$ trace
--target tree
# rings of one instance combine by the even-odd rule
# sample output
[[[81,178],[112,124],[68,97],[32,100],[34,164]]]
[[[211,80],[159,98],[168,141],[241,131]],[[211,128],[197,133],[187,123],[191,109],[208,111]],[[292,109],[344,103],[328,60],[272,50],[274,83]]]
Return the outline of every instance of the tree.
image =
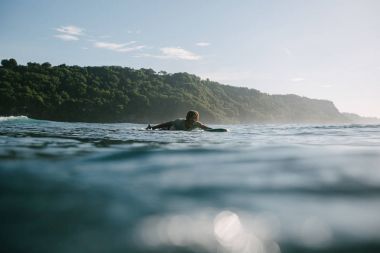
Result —
[[[273,123],[278,122],[315,122],[319,120],[324,122],[341,121],[346,118],[339,112],[331,102],[314,100],[293,95],[269,95],[254,89],[242,88],[224,85],[208,80],[204,80],[192,74],[184,73],[169,74],[163,71],[157,73],[151,69],[133,69],[114,66],[92,67],[68,66],[64,64],[52,67],[50,63],[46,62],[42,64],[29,62],[26,66],[20,65],[13,59],[3,59],[0,68],[0,115],[26,115],[33,118],[64,121],[107,122],[156,122],[184,116],[187,110],[194,109],[200,112],[202,120],[209,123],[214,122],[222,123],[253,122]]]
[[[9,69],[13,69],[17,67],[17,61],[14,59],[12,58],[8,60],[4,59],[1,62],[2,66]]]
[[[42,67],[46,68],[50,68],[51,66],[52,65],[48,62],[46,62],[42,64]]]

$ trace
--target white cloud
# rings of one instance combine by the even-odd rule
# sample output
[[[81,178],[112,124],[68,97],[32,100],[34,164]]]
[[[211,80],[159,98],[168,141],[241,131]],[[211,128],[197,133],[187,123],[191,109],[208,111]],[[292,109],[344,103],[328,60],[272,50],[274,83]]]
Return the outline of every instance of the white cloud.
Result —
[[[200,60],[201,58],[201,56],[195,54],[182,48],[178,47],[165,47],[160,49],[162,56],[158,58],[176,59],[189,60]]]
[[[207,47],[211,45],[210,43],[206,42],[200,42],[196,43],[197,46],[202,47]]]
[[[79,38],[75,36],[67,34],[60,34],[53,36],[55,37],[65,41],[75,41],[79,40]]]
[[[55,29],[55,30],[60,33],[53,36],[55,37],[65,41],[75,41],[79,40],[79,36],[82,36],[83,34],[83,29],[75,26],[62,26],[60,27]]]
[[[184,49],[179,47],[163,47],[165,48],[160,48],[160,50],[161,54],[157,55],[151,54],[143,54],[137,55],[134,57],[148,57],[162,59],[166,59],[195,60],[200,60],[202,57]]]
[[[62,27],[56,28],[56,32],[57,31],[64,34],[80,36],[81,35],[83,35],[83,29],[79,27],[73,26],[60,26]]]
[[[95,42],[94,45],[97,48],[103,48],[113,50],[117,50],[125,47],[134,43],[136,42],[132,41],[128,43],[119,44],[119,43],[102,42]]]
[[[301,77],[293,77],[295,78],[291,78],[290,81],[295,82],[301,82],[305,81],[305,79]]]
[[[118,52],[130,52],[140,50],[146,47],[147,46],[141,45],[129,47],[127,46],[129,46],[136,43],[136,41],[131,41],[127,43],[121,43],[101,42],[96,42],[93,44],[95,48],[98,48],[110,50]]]
[[[122,52],[130,52],[140,50],[146,47],[145,45],[138,45],[140,46],[130,47],[121,48],[115,51]]]

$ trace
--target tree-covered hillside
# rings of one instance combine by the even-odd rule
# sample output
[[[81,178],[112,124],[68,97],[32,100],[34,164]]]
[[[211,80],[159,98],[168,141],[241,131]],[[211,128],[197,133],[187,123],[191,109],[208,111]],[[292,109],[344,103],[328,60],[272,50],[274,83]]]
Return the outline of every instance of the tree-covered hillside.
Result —
[[[269,95],[254,89],[242,88],[224,85],[208,80],[204,80],[194,75],[186,73],[169,74],[162,71],[157,73],[151,69],[134,69],[116,66],[90,67],[68,66],[64,65],[54,66],[48,63],[29,63],[25,66],[17,64],[16,59],[1,60],[0,75],[0,115],[26,115],[33,118],[64,121],[105,122],[158,122],[184,116],[189,109],[194,109],[200,112],[202,121],[210,123],[244,123],[248,122],[261,123],[323,123],[346,122],[347,118],[338,111],[332,102],[324,100],[318,100],[292,95]]]

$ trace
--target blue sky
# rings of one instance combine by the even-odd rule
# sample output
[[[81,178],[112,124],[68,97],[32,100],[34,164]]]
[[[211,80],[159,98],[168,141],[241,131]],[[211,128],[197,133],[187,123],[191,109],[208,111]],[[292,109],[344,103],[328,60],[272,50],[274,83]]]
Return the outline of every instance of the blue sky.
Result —
[[[0,58],[14,58],[20,63],[48,61],[54,65],[63,64],[86,66],[99,65],[118,65],[136,68],[151,68],[157,71],[178,72],[188,72],[226,84],[249,87],[271,94],[296,94],[309,97],[332,100],[340,111],[380,117],[380,0],[274,0],[258,1],[208,0],[176,1],[172,0],[108,1],[0,0]]]

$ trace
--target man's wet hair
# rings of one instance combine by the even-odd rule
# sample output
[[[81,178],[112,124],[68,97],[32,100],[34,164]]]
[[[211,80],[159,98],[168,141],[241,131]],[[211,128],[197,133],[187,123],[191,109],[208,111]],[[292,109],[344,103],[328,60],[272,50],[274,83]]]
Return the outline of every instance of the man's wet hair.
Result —
[[[189,120],[195,117],[196,117],[197,122],[199,119],[199,114],[198,112],[194,110],[190,110],[190,112],[189,110],[186,116],[186,120]]]

